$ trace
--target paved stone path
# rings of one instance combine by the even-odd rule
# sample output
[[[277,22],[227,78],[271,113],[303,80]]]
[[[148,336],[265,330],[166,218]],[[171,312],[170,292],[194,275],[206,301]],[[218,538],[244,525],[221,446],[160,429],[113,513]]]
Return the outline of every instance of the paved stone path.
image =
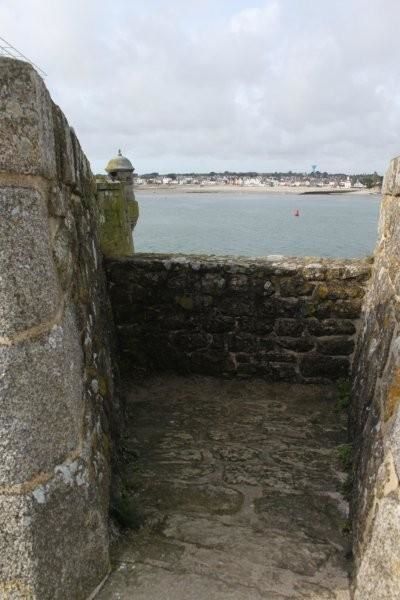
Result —
[[[128,459],[124,469],[130,495],[144,524],[138,532],[130,532],[120,537],[113,553],[113,573],[98,596],[99,600],[279,600],[349,600],[345,540],[343,533],[347,507],[338,491],[344,476],[338,463],[337,446],[345,441],[344,416],[337,413],[334,388],[327,386],[308,386],[266,383],[261,381],[227,381],[202,377],[159,377],[131,387],[129,394],[129,421],[125,445]]]

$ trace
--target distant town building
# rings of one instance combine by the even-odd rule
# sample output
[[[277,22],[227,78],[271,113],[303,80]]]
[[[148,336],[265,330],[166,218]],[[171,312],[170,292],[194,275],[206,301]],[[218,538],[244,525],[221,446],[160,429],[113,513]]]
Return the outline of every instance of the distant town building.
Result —
[[[350,189],[352,186],[351,180],[349,176],[348,176],[345,182],[344,183],[344,188],[346,189]]]
[[[357,181],[355,183],[353,187],[360,189],[367,187],[363,184],[357,179]]]

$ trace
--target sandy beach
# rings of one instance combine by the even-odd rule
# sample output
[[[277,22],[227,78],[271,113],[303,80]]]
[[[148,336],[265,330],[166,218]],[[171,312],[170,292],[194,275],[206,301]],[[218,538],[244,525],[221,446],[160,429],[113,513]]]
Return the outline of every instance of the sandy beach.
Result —
[[[355,189],[345,190],[341,189],[333,190],[330,186],[322,187],[298,186],[276,186],[272,187],[260,186],[213,185],[209,186],[191,185],[181,185],[161,184],[159,185],[143,185],[135,186],[135,191],[139,193],[164,194],[165,192],[172,193],[187,193],[210,194],[225,193],[250,194],[274,194],[278,193],[287,194],[293,194],[316,193],[323,194],[332,193],[358,195],[371,195],[381,193],[376,189]]]

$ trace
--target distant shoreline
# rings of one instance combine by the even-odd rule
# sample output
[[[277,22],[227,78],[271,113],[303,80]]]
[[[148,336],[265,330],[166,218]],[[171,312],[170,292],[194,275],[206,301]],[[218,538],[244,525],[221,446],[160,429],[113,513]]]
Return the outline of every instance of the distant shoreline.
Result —
[[[308,190],[301,193],[301,195],[324,195],[351,194],[355,194],[359,195],[360,193],[364,195],[367,194],[376,194],[379,192],[371,192],[371,190],[347,189],[341,189],[335,190],[329,189]]]
[[[249,186],[221,185],[210,186],[188,185],[178,185],[162,184],[157,186],[151,185],[135,186],[135,192],[139,193],[159,195],[167,192],[173,194],[195,193],[200,194],[207,194],[230,193],[245,194],[249,193],[254,194],[280,194],[315,195],[319,194],[324,195],[344,194],[357,195],[379,195],[381,192],[375,189],[333,189],[329,186],[324,188],[305,186],[294,187],[282,186],[267,187],[261,186]]]

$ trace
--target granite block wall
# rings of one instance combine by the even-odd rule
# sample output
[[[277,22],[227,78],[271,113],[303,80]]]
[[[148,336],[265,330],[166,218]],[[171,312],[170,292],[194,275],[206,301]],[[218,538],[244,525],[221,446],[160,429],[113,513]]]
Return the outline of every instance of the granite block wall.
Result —
[[[111,434],[116,410],[110,352],[111,342],[111,321],[97,233],[98,215],[90,166],[61,110],[54,105],[42,80],[29,64],[0,57],[0,457],[0,597],[5,599],[76,600],[87,598],[106,576],[109,568],[108,547],[108,520]]]
[[[354,484],[352,508],[354,539],[355,575],[353,592],[355,600],[400,600],[400,489],[399,485],[400,467],[400,159],[396,158],[391,163],[384,180],[379,229],[379,235],[371,281],[365,299],[363,315],[354,363],[353,380],[352,430],[354,438]]]
[[[324,382],[348,377],[366,283],[370,275],[371,263],[365,260],[332,260],[272,257],[254,259],[205,256],[143,255],[138,254],[131,258],[107,261],[107,271],[121,360],[125,374],[138,374],[156,370],[170,370],[178,372],[245,377],[259,376],[272,381]]]

